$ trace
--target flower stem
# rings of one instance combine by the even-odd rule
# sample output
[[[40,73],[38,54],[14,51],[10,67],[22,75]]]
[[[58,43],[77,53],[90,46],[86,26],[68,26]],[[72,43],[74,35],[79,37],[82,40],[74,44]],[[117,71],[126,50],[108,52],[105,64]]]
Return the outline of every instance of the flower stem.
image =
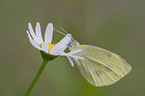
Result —
[[[44,70],[45,67],[48,61],[49,60],[43,59],[43,61],[36,75],[28,89],[26,93],[25,92],[25,96],[29,96],[33,88],[41,75],[43,70]]]

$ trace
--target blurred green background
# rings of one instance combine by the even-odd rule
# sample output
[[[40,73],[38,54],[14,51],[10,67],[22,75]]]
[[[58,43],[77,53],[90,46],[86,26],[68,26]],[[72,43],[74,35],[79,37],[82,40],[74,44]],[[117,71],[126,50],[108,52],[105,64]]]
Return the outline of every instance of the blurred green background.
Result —
[[[75,39],[81,44],[85,44],[97,46],[111,51],[120,55],[126,59],[130,63],[133,68],[131,72],[126,76],[118,82],[110,86],[102,87],[95,87],[88,83],[81,74],[75,65],[74,69],[70,64],[66,57],[59,57],[52,61],[48,63],[42,75],[36,85],[32,91],[31,96],[143,96],[145,93],[145,10],[145,0],[0,0],[0,45],[1,43],[0,52],[0,96],[23,96],[37,72],[42,61],[41,57],[40,52],[31,45],[27,37],[26,30],[28,30],[28,22],[31,22],[34,29],[36,22],[40,22],[42,28],[43,34],[48,23],[51,22],[54,24],[55,28],[60,29],[56,26],[59,25],[63,28],[68,32],[72,34]],[[60,33],[54,32],[53,44],[57,43],[63,37]]]

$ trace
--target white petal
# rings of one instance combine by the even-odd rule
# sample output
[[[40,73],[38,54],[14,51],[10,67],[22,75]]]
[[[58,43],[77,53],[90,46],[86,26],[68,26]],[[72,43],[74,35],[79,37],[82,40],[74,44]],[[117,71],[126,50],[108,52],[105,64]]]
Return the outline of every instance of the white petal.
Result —
[[[74,62],[71,60],[72,59],[67,56],[68,59],[71,64],[72,67],[74,67]]]
[[[63,52],[59,55],[62,56],[67,56],[67,53]]]
[[[51,23],[50,22],[47,26],[46,30],[45,31],[45,42],[51,43],[52,42],[53,30],[53,24]]]
[[[84,58],[79,56],[73,55],[66,55],[72,57],[73,58],[80,59],[84,59]]]
[[[74,58],[77,62],[80,66],[79,60],[78,62],[78,60],[79,59]]]
[[[64,52],[64,51],[67,47],[72,37],[71,38],[71,34],[67,34],[62,40],[55,45],[54,46],[50,51],[50,54],[59,55],[60,55],[60,53]]]
[[[62,53],[58,55],[63,56],[65,56],[70,57],[76,59],[85,59],[82,57],[78,56],[68,53],[62,52]]]
[[[36,36],[32,27],[31,23],[28,23],[28,25],[29,31],[32,37],[37,44],[39,44],[39,42]]]
[[[25,32],[27,32],[30,43],[36,48],[40,50],[42,50],[42,48],[33,40],[28,31]]]
[[[77,49],[79,50],[72,51],[68,54],[75,54],[82,51],[81,49]]]
[[[38,41],[39,45],[43,42],[41,31],[40,23],[38,22],[37,21],[35,29],[36,33],[36,36],[39,42]]]
[[[47,53],[48,53],[49,47],[47,43],[48,42],[44,42],[42,45],[42,50]]]
[[[67,47],[67,45],[58,44],[54,45],[54,47],[50,50],[50,54],[56,55],[60,55],[60,53],[62,53]]]

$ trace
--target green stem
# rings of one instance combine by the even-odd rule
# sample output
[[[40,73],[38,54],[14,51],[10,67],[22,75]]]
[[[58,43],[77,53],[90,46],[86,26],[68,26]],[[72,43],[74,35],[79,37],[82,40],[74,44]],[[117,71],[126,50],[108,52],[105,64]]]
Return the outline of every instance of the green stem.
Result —
[[[43,61],[36,75],[28,89],[26,93],[25,92],[25,96],[29,96],[33,88],[41,75],[43,70],[44,70],[45,67],[48,61],[48,60],[43,59]]]

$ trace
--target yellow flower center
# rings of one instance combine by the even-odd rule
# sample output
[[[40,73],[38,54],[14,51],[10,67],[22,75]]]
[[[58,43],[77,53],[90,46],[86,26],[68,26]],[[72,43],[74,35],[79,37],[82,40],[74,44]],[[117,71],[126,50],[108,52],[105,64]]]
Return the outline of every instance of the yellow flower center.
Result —
[[[50,51],[53,47],[55,45],[48,43],[49,48],[48,52],[50,52]],[[41,48],[43,43],[43,41],[40,45]]]
[[[55,45],[48,43],[49,47],[48,53],[49,51],[50,53],[50,51],[53,47]]]

